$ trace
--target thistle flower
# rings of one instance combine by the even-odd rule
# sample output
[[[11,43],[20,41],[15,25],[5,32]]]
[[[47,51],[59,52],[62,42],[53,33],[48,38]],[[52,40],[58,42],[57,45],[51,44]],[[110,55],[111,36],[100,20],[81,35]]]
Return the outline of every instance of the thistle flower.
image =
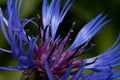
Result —
[[[17,60],[19,65],[16,67],[0,67],[0,69],[11,70],[16,70],[25,69],[29,68],[34,67],[35,63],[33,59],[33,54],[32,56],[34,49],[34,48],[37,38],[35,39],[31,38],[30,40],[29,36],[26,35],[26,33],[23,28],[24,28],[25,25],[30,21],[31,21],[31,19],[29,20],[26,19],[21,25],[20,20],[20,19],[18,15],[19,15],[20,8],[22,0],[20,0],[19,5],[17,10],[17,5],[16,5],[18,0],[16,0],[16,2],[13,0],[8,0],[7,9],[7,20],[2,14],[1,8],[0,11],[0,25],[3,32],[5,38],[10,45],[11,46],[11,50],[7,50],[2,48],[0,48],[0,50],[5,52],[8,53],[12,54],[16,60]],[[28,51],[25,51],[24,47],[26,46],[29,45],[28,47]]]
[[[87,48],[86,47],[91,39],[92,39],[99,30],[109,22],[112,20],[106,20],[107,15],[104,16],[103,13],[100,14],[85,25],[78,33],[75,39],[71,45],[69,45],[69,44],[75,23],[72,24],[72,26],[64,38],[63,39],[59,33],[58,37],[56,34],[60,24],[63,20],[69,9],[71,7],[75,0],[69,1],[71,0],[67,0],[65,4],[61,10],[60,5],[60,1],[62,0],[52,0],[50,4],[47,0],[43,0],[42,11],[42,19],[43,25],[42,29],[39,25],[40,36],[40,40],[36,38],[34,39],[31,37],[27,36],[24,27],[27,23],[32,21],[32,19],[26,19],[21,25],[19,17],[20,5],[21,7],[22,0],[20,0],[18,7],[18,9],[16,9],[17,0],[14,3],[14,0],[8,0],[7,15],[7,19],[4,18],[0,9],[0,22],[2,30],[6,40],[7,40],[11,47],[11,50],[8,50],[0,48],[0,50],[7,52],[12,54],[19,64],[17,67],[7,67],[9,68],[4,67],[0,67],[0,69],[11,70],[26,70],[25,74],[26,72],[28,75],[24,78],[27,80],[31,79],[34,80],[38,79],[47,80],[45,79],[54,80],[58,79],[63,80],[65,80],[70,79],[70,75],[71,76],[71,80],[77,80],[81,79],[86,80],[97,80],[95,79],[102,80],[112,80],[117,78],[120,77],[120,74],[119,69],[115,68],[120,64],[119,60],[120,50],[120,43],[119,45],[120,39],[120,35],[118,38],[112,46],[108,50],[101,54],[95,57],[87,59],[83,59],[79,60],[76,58],[86,52]],[[91,73],[84,73],[84,69],[88,69],[91,70]],[[25,44],[29,44],[27,52],[25,51],[24,47],[28,45]],[[8,31],[5,28],[5,24],[7,25]],[[37,40],[39,40],[39,44],[36,43]],[[15,15],[15,18],[12,16]]]
[[[118,46],[116,48],[114,45],[115,49],[116,50],[112,50],[113,48],[110,48],[111,51],[106,51],[106,52],[94,58],[78,60],[76,58],[85,52],[86,50],[85,46],[87,46],[87,44],[93,36],[95,36],[96,33],[111,20],[106,20],[107,15],[104,16],[103,13],[99,14],[99,15],[89,22],[80,30],[72,44],[68,47],[67,46],[69,42],[71,37],[70,35],[73,30],[75,23],[73,23],[72,27],[66,35],[65,38],[62,38],[59,34],[56,38],[56,32],[59,26],[71,5],[73,4],[74,0],[71,2],[68,0],[67,1],[63,7],[64,8],[60,9],[60,0],[52,0],[50,4],[46,0],[43,1],[42,11],[43,29],[41,28],[40,27],[41,41],[39,45],[35,47],[35,59],[38,64],[39,67],[44,71],[46,71],[49,79],[52,80],[59,78],[59,79],[64,80],[68,79],[68,76],[68,75],[73,74],[74,74],[72,80],[84,79],[88,80],[87,79],[95,80],[96,78],[103,79],[112,79],[116,78],[117,71],[114,71],[113,67],[116,67],[112,65],[118,65],[116,64],[119,60],[119,56],[117,59],[114,58],[119,54],[119,44],[116,42],[114,43],[118,44]],[[86,74],[82,73],[82,71],[83,69],[89,69],[94,72],[97,72],[95,73]],[[72,71],[71,72],[71,67],[72,69],[79,68],[78,72],[77,73]],[[112,63],[104,63],[106,59],[110,61],[110,60],[114,60],[110,62]],[[116,55],[116,56],[113,56],[116,52],[118,53]],[[107,57],[105,56],[109,54],[111,56]],[[63,74],[67,76],[63,78]],[[84,64],[84,67],[81,66]],[[112,54],[110,52],[113,51]],[[116,40],[119,41],[119,40],[120,39]],[[71,66],[70,68],[68,67]],[[105,67],[105,71],[104,69]],[[99,70],[100,68],[100,72]]]

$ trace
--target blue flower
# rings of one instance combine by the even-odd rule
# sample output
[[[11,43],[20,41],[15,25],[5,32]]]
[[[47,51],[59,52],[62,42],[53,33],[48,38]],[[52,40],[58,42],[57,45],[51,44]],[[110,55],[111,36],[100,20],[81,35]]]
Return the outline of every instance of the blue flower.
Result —
[[[37,37],[35,38],[26,35],[24,28],[27,23],[32,22],[33,19],[25,19],[22,24],[19,17],[20,8],[22,1],[23,0],[20,0],[18,5],[17,7],[18,0],[8,0],[6,19],[2,14],[1,8],[0,11],[0,25],[3,32],[5,38],[10,45],[11,46],[11,50],[7,50],[2,48],[0,48],[0,50],[13,55],[14,57],[18,62],[18,66],[14,67],[2,67],[1,65],[0,69],[9,70],[22,70],[37,69],[38,72],[47,74],[47,78],[50,80],[58,80],[56,79],[65,80],[70,79],[70,75],[71,76],[71,80],[77,80],[81,79],[86,80],[97,80],[95,79],[102,80],[113,80],[119,77],[120,77],[120,72],[118,68],[117,68],[120,64],[120,35],[118,38],[115,42],[108,50],[97,56],[92,58],[78,60],[77,58],[88,50],[86,47],[91,39],[96,35],[99,30],[109,22],[112,20],[106,20],[107,15],[104,16],[103,13],[100,14],[85,25],[78,33],[75,39],[71,45],[69,45],[70,40],[71,38],[71,34],[75,25],[75,23],[74,22],[72,26],[64,38],[61,37],[59,33],[58,37],[56,34],[60,24],[63,20],[69,9],[72,5],[75,0],[69,1],[71,0],[67,0],[65,4],[61,10],[60,5],[60,1],[62,0],[52,0],[50,4],[49,4],[48,0],[43,0],[42,11],[42,16],[43,28],[40,27],[40,39],[39,44],[36,43],[38,39]],[[85,71],[87,69],[92,71],[89,73],[84,73],[84,69]],[[27,45],[28,49],[26,50],[25,48]]]
[[[26,24],[31,21],[32,21],[32,19],[28,19],[24,20],[24,21],[21,25],[20,20],[20,19],[18,15],[19,15],[20,8],[22,1],[23,0],[20,0],[19,5],[17,10],[17,5],[16,5],[18,0],[8,0],[7,9],[7,20],[2,14],[1,8],[0,11],[0,25],[5,38],[10,45],[11,46],[11,50],[7,50],[2,48],[0,48],[0,50],[5,52],[8,53],[12,54],[14,57],[18,62],[18,66],[16,67],[0,67],[0,69],[11,70],[16,70],[25,69],[33,67],[35,67],[36,62],[35,64],[33,57],[33,53],[36,41],[37,41],[37,37],[36,39],[32,38],[31,39],[28,35],[27,37],[25,30],[23,29]],[[23,48],[26,46],[28,46],[28,50],[27,51]]]
[[[67,70],[62,76],[61,78],[60,76],[60,80],[62,80],[71,79],[69,78],[70,74],[72,76],[71,80],[77,80],[81,79],[86,80],[97,80],[95,79],[100,80],[113,80],[120,77],[120,70],[116,68],[116,67],[120,65],[120,43],[119,45],[120,39],[120,34],[118,38],[115,42],[109,49],[97,56],[89,59],[84,59],[83,63],[80,64],[83,64],[78,67],[76,68],[78,68],[77,73],[76,71],[73,75],[70,73],[73,73],[72,69],[74,69],[73,65],[71,63],[69,66],[67,69]],[[45,64],[45,68],[48,76],[50,80],[57,80],[57,79],[52,72],[51,73],[50,67],[48,63],[44,58],[43,60]],[[88,74],[83,73],[84,68],[85,69],[88,69],[92,71],[91,73],[86,73]]]
[[[73,73],[75,74],[73,78],[71,79],[75,80],[78,78],[85,79],[89,79],[98,78],[102,76],[105,76],[101,79],[112,79],[109,77],[113,77],[110,75],[115,73],[111,67],[112,67],[112,64],[114,65],[118,65],[116,63],[116,59],[114,60],[115,57],[111,57],[114,55],[112,55],[107,59],[109,60],[113,59],[113,61],[114,63],[105,65],[107,64],[100,65],[103,64],[99,62],[100,61],[106,61],[103,57],[103,56],[106,56],[106,54],[100,54],[103,55],[101,58],[97,57],[91,59],[87,59],[77,60],[76,58],[85,52],[86,50],[85,46],[87,46],[87,43],[91,40],[89,39],[93,38],[98,31],[109,22],[112,20],[106,20],[107,15],[104,16],[103,13],[100,14],[85,25],[78,33],[75,39],[72,44],[68,47],[66,47],[69,42],[71,37],[70,36],[71,33],[75,24],[73,23],[72,27],[68,33],[66,35],[64,39],[59,35],[55,37],[57,29],[58,29],[59,25],[62,21],[64,19],[65,15],[70,7],[73,3],[75,1],[71,2],[68,0],[67,1],[61,10],[60,12],[60,0],[52,0],[50,4],[50,6],[47,0],[45,0],[43,1],[42,12],[43,28],[44,29],[40,28],[41,34],[41,41],[39,45],[35,47],[35,59],[41,69],[46,71],[49,78],[49,79],[53,80],[57,78],[54,76],[56,76],[64,80],[70,75]],[[99,70],[100,67],[101,71],[95,71],[96,73],[85,74],[81,72],[83,71],[81,70],[88,69],[89,69],[89,65],[90,66],[92,65],[97,65]],[[75,68],[79,68],[78,73],[75,72],[77,71],[70,72],[72,71],[70,70]],[[96,67],[90,67],[90,69],[90,70],[93,69],[93,72],[98,68]],[[61,77],[64,75],[63,74],[68,76],[66,77]],[[105,67],[107,71],[105,73],[104,70]],[[99,64],[98,66],[96,60],[97,61],[100,63]],[[119,50],[117,55],[116,53],[116,56],[119,55]],[[84,64],[85,64],[84,67],[80,67]],[[71,67],[69,67],[70,65],[71,63]],[[90,76],[92,77],[89,78],[89,75]],[[119,49],[119,47],[116,48]],[[107,73],[110,72],[110,74]],[[52,36],[49,35],[51,34]],[[113,53],[115,53],[114,51]],[[118,58],[117,60],[119,60]],[[86,77],[87,75],[88,77]],[[81,46],[83,47],[80,47]],[[90,61],[92,62],[89,62]]]
[[[71,75],[73,76],[72,80],[84,79],[87,80],[96,80],[98,77],[98,80],[109,79],[114,79],[120,77],[119,74],[118,70],[117,70],[113,68],[119,65],[119,52],[120,46],[118,42],[119,42],[119,37],[112,47],[105,52],[100,55],[99,55],[96,57],[88,59],[77,60],[77,57],[84,53],[86,50],[87,43],[91,40],[92,36],[93,38],[97,32],[104,26],[109,22],[112,20],[106,20],[107,15],[104,16],[103,13],[100,14],[85,25],[78,33],[75,39],[72,44],[68,47],[66,47],[71,37],[70,36],[71,33],[73,29],[72,27],[69,32],[66,35],[64,39],[62,39],[60,35],[56,36],[56,32],[59,27],[60,22],[61,23],[65,16],[68,10],[75,0],[74,0],[71,2],[68,0],[66,2],[62,9],[60,11],[60,0],[52,0],[50,4],[49,4],[47,0],[44,0],[43,3],[42,9],[42,13],[43,29],[42,28],[40,29],[41,33],[41,41],[39,45],[35,47],[36,61],[41,68],[42,70],[46,70],[47,75],[50,80],[54,80],[58,78],[62,80],[65,80],[69,78],[67,77]],[[92,71],[94,72],[86,74],[82,72],[84,69],[88,69]],[[71,71],[72,69],[76,69],[74,68],[78,68],[78,71]],[[73,22],[73,28],[75,24]]]

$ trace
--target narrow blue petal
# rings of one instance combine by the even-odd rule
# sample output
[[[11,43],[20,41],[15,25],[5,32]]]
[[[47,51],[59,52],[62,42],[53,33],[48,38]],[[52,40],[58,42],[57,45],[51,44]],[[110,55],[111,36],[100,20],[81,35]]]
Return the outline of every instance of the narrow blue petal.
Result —
[[[90,69],[95,71],[96,70],[104,70],[102,71],[106,70],[109,70],[111,66],[112,67],[114,71],[114,67],[118,66],[119,64],[120,66],[120,56],[119,58],[120,54],[120,43],[119,45],[120,39],[120,35],[118,38],[110,48],[101,54],[96,57],[90,58],[91,59],[86,59],[86,63],[92,63],[89,61],[95,61],[95,62],[91,64],[86,66],[85,68]]]
[[[18,16],[17,10],[15,6],[15,3],[12,8],[11,15],[10,16],[9,23],[11,23],[13,29],[16,28],[14,29],[18,28],[19,29],[21,27],[19,15]]]
[[[52,0],[51,4],[50,2],[50,7],[48,9],[47,16],[46,16],[49,24],[53,13],[53,12],[55,4],[55,0]]]
[[[15,4],[14,4],[12,8],[11,14],[9,18],[8,27],[9,25],[8,30],[9,28],[9,34],[12,39],[13,33],[12,35],[13,29],[15,31],[19,31],[21,25],[19,19],[16,9]]]
[[[9,50],[5,50],[7,49],[0,48],[1,51],[8,53],[13,53]]]
[[[9,35],[12,39],[13,35],[13,31],[18,33],[15,34],[22,36],[21,37],[22,39],[26,41],[28,41],[28,39],[26,35],[26,32],[24,30],[22,24],[21,26],[19,15],[17,11],[17,5],[16,7],[17,2],[16,0],[16,5],[14,2],[12,5],[11,14],[9,16],[9,20],[8,24],[9,28],[8,26],[9,34]],[[19,4],[20,6],[21,2],[21,0]]]
[[[24,52],[24,46],[26,46],[23,43],[22,39],[21,39],[21,37],[19,37],[19,44],[16,44],[16,46],[18,46],[19,49],[18,50],[19,50],[19,53],[18,56],[25,56],[25,52]],[[16,43],[18,43],[16,42]],[[19,45],[19,46],[18,45]]]
[[[2,11],[0,7],[0,17],[2,17]]]
[[[14,57],[18,62],[19,63],[19,67],[21,67],[21,69],[30,68],[32,67],[33,68],[35,63],[33,59],[33,55],[32,55],[34,48],[33,46],[35,45],[36,39],[30,42],[31,43],[24,44],[22,39],[20,37],[16,37],[14,34],[12,45],[11,44],[12,48],[11,46],[12,52],[12,54]],[[30,49],[27,50],[29,51],[24,50],[24,48],[27,44],[29,44]]]
[[[0,69],[5,70],[14,70],[12,71],[17,70],[21,70],[17,67],[1,67],[0,65]]]
[[[29,52],[28,56],[31,60],[33,58],[33,54],[34,48],[38,39],[38,37],[36,37],[36,38],[30,41],[29,44],[29,49],[28,54]]]
[[[50,20],[48,19],[48,14],[50,15],[50,13],[47,12],[49,11],[49,5],[48,5],[48,1],[47,0],[43,0],[43,5],[42,5],[42,22],[43,22],[43,26],[45,30],[47,28],[47,30],[46,30],[46,38],[48,38],[49,37],[49,29],[47,28],[48,25],[50,25]],[[51,8],[53,7],[51,7],[52,5],[50,6]],[[51,17],[49,16],[49,17]],[[52,14],[51,14],[52,15]]]
[[[48,76],[49,80],[56,80],[56,79],[50,70],[50,68],[48,62],[43,58],[41,59],[44,61],[45,65],[46,72]]]
[[[52,35],[53,39],[55,37],[57,29],[58,29],[59,21],[58,21],[60,10],[60,0],[57,0],[55,6],[52,17],[51,25]]]
[[[96,34],[96,32],[98,32],[101,28],[102,26],[103,28],[104,24],[106,24],[110,21],[104,22],[103,23],[104,19],[108,16],[105,16],[99,20],[95,25],[94,23],[94,27],[91,29],[89,29],[91,30],[87,33],[92,35],[86,35],[86,34],[81,37],[83,37],[87,38],[87,37],[91,38],[92,36]]]
[[[24,26],[26,25],[30,22],[32,22],[34,18],[30,18],[32,19],[25,19],[22,24],[22,28],[26,27]]]
[[[18,43],[17,44],[15,36],[14,34],[11,44],[12,56],[13,54],[14,58],[18,60],[18,59],[19,55],[18,57],[19,52]],[[21,52],[21,54],[22,54],[22,53]]]
[[[53,39],[54,39],[58,28],[60,23],[61,23],[64,17],[68,11],[69,9],[72,5],[75,0],[73,0],[70,4],[70,0],[67,0],[67,1],[64,6],[62,10],[60,10],[60,0],[52,0],[50,4],[51,5],[49,5],[47,0],[45,0],[43,1],[42,10],[42,18],[44,29],[48,26],[46,25],[50,25],[50,27],[49,27],[51,31],[50,33],[48,29],[47,28],[46,34],[46,38],[50,37],[49,36],[49,33],[53,34],[51,35]]]
[[[19,0],[18,11],[18,16],[20,12],[21,3],[22,5],[22,0]]]
[[[102,17],[103,14],[102,13],[100,14],[95,18],[85,25],[80,31],[76,37],[74,41],[70,47],[69,47],[68,51],[71,50],[72,50],[81,45],[90,40],[102,27],[110,21],[111,20],[104,21],[106,17],[107,16],[104,16]]]
[[[48,24],[46,23],[47,21],[46,17],[47,15],[47,4],[48,4],[47,0],[43,0],[42,11],[42,18],[44,30]]]
[[[75,74],[71,80],[79,80],[80,78],[81,76],[82,78],[82,74],[85,64],[85,60],[84,62],[79,68],[79,69],[76,74]]]
[[[12,0],[8,0],[7,5],[6,15],[8,20],[11,14],[12,6],[12,2],[13,4]]]
[[[0,9],[0,25],[5,38],[10,45],[11,43],[11,42],[6,31],[5,26],[3,20],[1,8]]]
[[[62,19],[61,19],[68,5],[70,1],[71,0],[67,0],[64,6],[63,5],[63,9],[61,11],[59,17],[60,15],[59,20],[61,23],[62,21]]]
[[[70,73],[72,69],[72,65],[70,65],[65,73],[61,78],[60,80],[68,80],[68,78],[70,75]]]
[[[3,20],[6,26],[8,27],[8,22],[4,16],[3,15]]]
[[[19,20],[23,21],[21,25],[22,25],[22,29],[23,28],[30,22],[33,23],[36,27],[40,27],[39,26],[35,21],[32,21],[36,19],[35,18],[31,18],[29,19],[21,19]]]
[[[62,22],[66,14],[72,5],[75,2],[75,0],[72,1],[68,6],[67,5],[69,3],[70,0],[67,0],[67,1],[64,6],[60,14],[60,19],[59,20],[60,22]],[[66,6],[68,7],[66,8]],[[66,9],[65,8],[66,8]],[[65,10],[64,9],[65,9]],[[63,12],[62,12],[63,11]]]

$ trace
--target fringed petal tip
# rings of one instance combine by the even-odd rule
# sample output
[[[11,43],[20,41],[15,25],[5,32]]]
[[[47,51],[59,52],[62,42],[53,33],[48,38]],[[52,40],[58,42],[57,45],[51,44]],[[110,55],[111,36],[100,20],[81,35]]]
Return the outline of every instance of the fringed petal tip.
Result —
[[[119,74],[117,68],[116,67],[120,66],[120,56],[119,58],[120,54],[120,34],[117,39],[111,47],[107,50],[101,54],[96,57],[90,58],[91,59],[86,59],[86,61],[87,65],[84,67],[91,70],[96,73],[90,75],[89,74],[90,78],[97,79],[97,77],[101,77],[103,79],[112,79],[112,80],[117,78],[120,77],[120,75],[119,76],[116,74]],[[110,73],[112,74],[107,74]]]
[[[107,15],[104,16],[102,12],[101,14],[100,14],[89,22],[80,30],[74,41],[71,46],[70,46],[68,50],[72,50],[81,45],[85,43],[91,39],[99,30],[109,22],[112,20],[105,20],[107,16]]]
[[[62,21],[67,13],[69,9],[72,5],[75,0],[69,1],[71,0],[67,0],[65,4],[61,10],[60,9],[60,0],[54,1],[56,0],[52,0],[50,4],[49,5],[48,0],[44,0],[43,2],[42,9],[42,18],[44,29],[48,26],[46,25],[51,25],[50,28],[51,28],[51,32],[50,33],[53,33],[51,35],[53,39],[55,38],[57,30],[59,26],[59,25]],[[46,35],[47,39],[49,37],[49,30],[47,30]]]

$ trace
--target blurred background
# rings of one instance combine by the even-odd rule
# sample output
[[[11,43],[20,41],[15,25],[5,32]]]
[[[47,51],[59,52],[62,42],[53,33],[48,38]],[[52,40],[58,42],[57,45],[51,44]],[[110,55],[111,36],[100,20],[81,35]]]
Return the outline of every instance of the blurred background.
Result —
[[[73,38],[74,38],[78,31],[88,22],[95,17],[100,13],[103,12],[103,13],[108,15],[108,19],[112,19],[113,20],[109,23],[98,32],[96,36],[92,39],[92,43],[95,43],[96,45],[96,46],[92,48],[92,50],[88,53],[84,54],[86,55],[81,56],[81,58],[89,58],[97,55],[100,54],[110,47],[114,42],[116,39],[118,35],[118,33],[120,29],[120,0],[76,0],[76,1],[70,9],[65,18],[62,24],[60,31],[57,31],[63,35],[63,36],[68,32],[61,33],[61,30],[64,31],[68,30],[72,25],[73,22],[77,22],[76,23],[74,30]],[[37,18],[38,13],[41,17],[41,14],[42,0],[23,0],[23,3],[21,7],[21,11],[20,15],[21,19],[30,18],[34,17]],[[21,76],[22,71],[8,71],[0,70],[0,80],[19,80],[19,79]],[[17,63],[10,54],[6,54],[0,51],[0,66],[9,66],[13,65],[16,66],[17,64]],[[0,28],[0,47],[7,49],[9,49],[10,48],[6,41],[5,40]],[[37,29],[34,25],[29,24],[25,27],[31,30],[31,32],[29,33],[36,35],[38,30]],[[5,13],[6,6],[7,2],[7,0],[0,0],[0,6],[2,9],[3,13]],[[61,1],[62,6],[65,2],[65,0],[61,0]]]

